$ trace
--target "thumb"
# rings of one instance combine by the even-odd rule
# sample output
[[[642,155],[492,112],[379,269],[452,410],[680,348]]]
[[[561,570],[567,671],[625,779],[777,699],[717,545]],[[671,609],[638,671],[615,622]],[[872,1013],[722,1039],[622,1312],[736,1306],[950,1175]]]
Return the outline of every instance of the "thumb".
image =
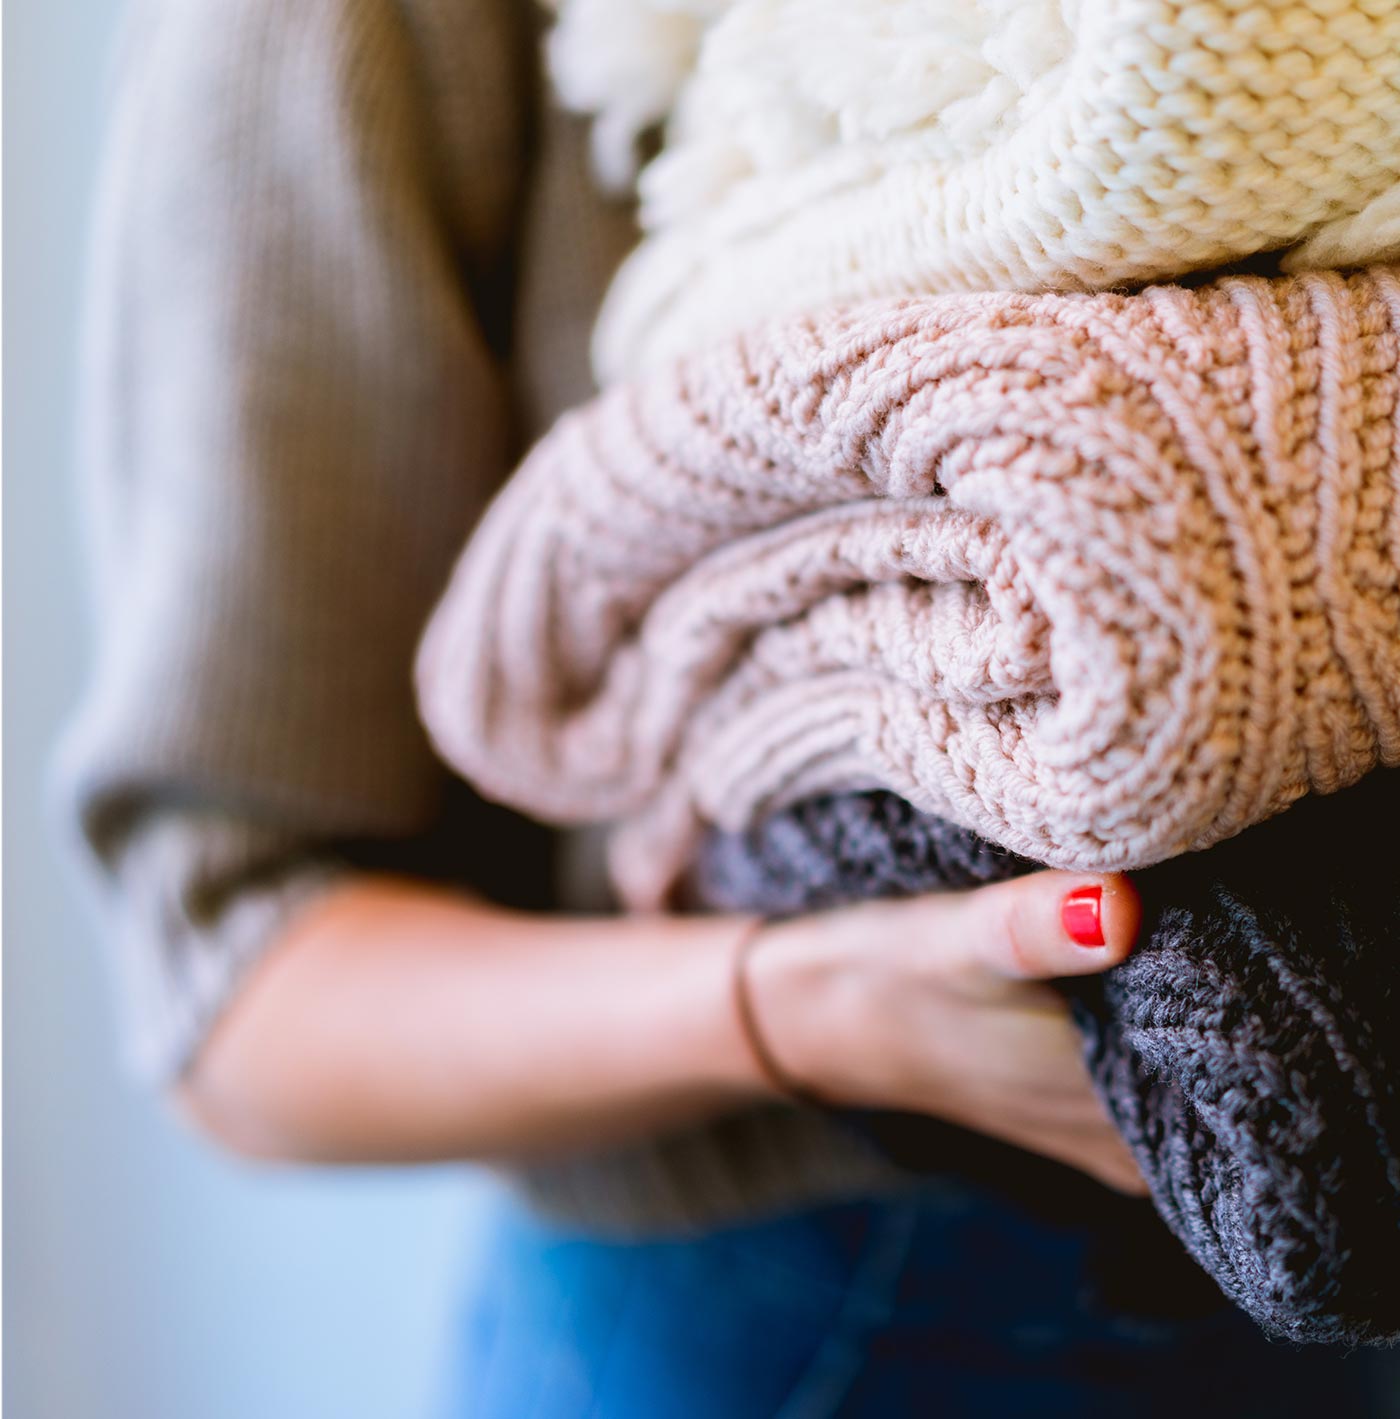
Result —
[[[1130,952],[1142,920],[1138,893],[1126,875],[1114,874],[1095,876],[1055,871],[1044,871],[960,894],[949,935],[966,968],[978,976],[995,980],[1039,980],[1099,973],[1121,962]]]

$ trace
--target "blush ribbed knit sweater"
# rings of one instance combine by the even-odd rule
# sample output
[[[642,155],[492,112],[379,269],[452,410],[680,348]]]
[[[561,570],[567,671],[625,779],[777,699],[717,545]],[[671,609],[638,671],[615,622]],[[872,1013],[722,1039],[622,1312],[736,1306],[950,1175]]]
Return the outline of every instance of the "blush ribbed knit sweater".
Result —
[[[423,643],[419,668],[423,716],[441,752],[484,793],[554,822],[623,819],[614,858],[621,890],[637,906],[661,903],[707,823],[734,830],[809,794],[878,785],[1037,862],[1084,871],[1141,867],[1227,838],[1312,791],[1332,791],[1400,758],[1400,271],[1151,288],[1138,296],[952,296],[867,305],[776,323],[607,394],[562,422],[532,453],[469,544]]]

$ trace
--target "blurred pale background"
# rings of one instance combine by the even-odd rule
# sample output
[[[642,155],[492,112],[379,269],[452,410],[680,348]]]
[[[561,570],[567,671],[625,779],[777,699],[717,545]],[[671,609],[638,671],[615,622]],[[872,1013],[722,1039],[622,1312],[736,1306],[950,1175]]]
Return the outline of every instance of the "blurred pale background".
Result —
[[[427,1412],[467,1233],[471,1191],[461,1174],[256,1175],[221,1160],[179,1132],[157,1103],[119,1077],[103,968],[90,923],[41,815],[45,761],[56,724],[74,699],[85,656],[85,630],[72,501],[75,326],[92,177],[100,137],[106,63],[120,6],[112,0],[6,0],[4,9],[5,713],[4,1001],[5,1413],[12,1419],[412,1419]]]

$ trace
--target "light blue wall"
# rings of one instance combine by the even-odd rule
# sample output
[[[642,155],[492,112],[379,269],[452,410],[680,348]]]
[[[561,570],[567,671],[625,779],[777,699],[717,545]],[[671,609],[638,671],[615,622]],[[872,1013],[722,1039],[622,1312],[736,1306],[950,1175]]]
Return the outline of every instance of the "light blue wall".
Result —
[[[118,6],[111,0],[5,0],[4,126],[5,300],[5,852],[4,963],[5,1409],[9,1419],[407,1419],[424,1413],[469,1219],[471,1193],[459,1174],[255,1176],[220,1160],[178,1132],[156,1104],[118,1077],[103,969],[90,928],[40,822],[40,791],[47,745],[78,684],[85,643],[71,509],[74,330],[85,221],[102,115],[102,74]]]

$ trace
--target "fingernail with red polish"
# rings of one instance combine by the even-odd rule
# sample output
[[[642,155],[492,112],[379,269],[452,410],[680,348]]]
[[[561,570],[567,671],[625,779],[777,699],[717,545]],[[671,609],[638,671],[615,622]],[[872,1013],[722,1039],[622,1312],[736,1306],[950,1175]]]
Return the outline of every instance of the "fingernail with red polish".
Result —
[[[1062,924],[1068,936],[1078,944],[1087,947],[1100,947],[1105,945],[1102,922],[1102,887],[1098,884],[1075,889],[1064,898],[1061,914]]]

